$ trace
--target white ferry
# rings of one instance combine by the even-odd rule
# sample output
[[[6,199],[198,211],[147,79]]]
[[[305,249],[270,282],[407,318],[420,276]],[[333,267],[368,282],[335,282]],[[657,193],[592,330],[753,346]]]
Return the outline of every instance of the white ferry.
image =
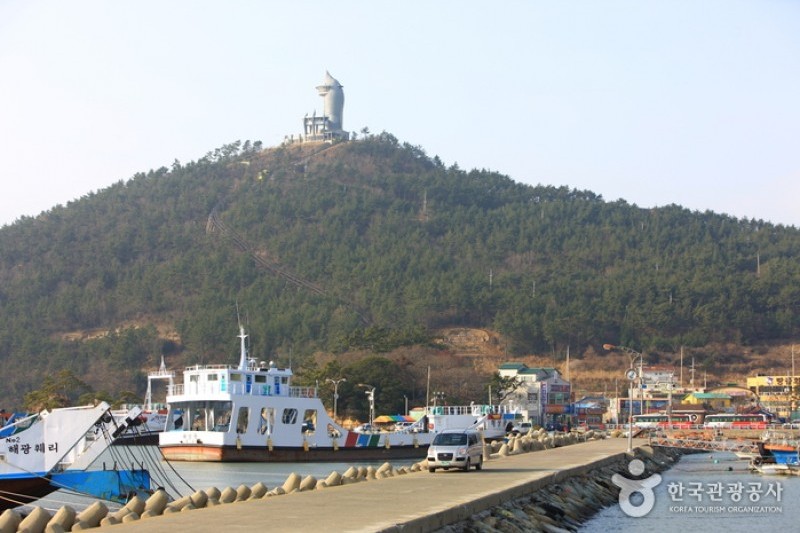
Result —
[[[181,416],[168,416],[168,429],[159,435],[159,446],[168,461],[188,461],[272,462],[378,460],[405,458],[422,458],[435,434],[445,429],[470,428],[485,431],[485,438],[494,438],[504,433],[504,421],[496,408],[480,405],[431,407],[421,419],[400,431],[386,432],[359,432],[348,430],[336,423],[328,414],[314,387],[293,387],[291,369],[257,363],[247,357],[244,329],[240,327],[240,365],[196,365],[185,369],[183,383],[173,384],[168,388],[167,401],[171,411],[180,411]]]

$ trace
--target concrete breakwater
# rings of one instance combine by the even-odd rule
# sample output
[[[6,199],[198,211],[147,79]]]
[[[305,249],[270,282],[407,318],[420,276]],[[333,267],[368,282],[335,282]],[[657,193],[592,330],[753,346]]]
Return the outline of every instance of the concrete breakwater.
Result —
[[[605,507],[618,504],[620,488],[612,483],[612,475],[627,472],[630,461],[634,458],[642,461],[648,474],[664,471],[672,466],[685,453],[675,448],[653,448],[647,446],[636,449],[633,457],[628,455],[616,458],[585,473],[553,481],[531,495],[509,501],[476,514],[465,520],[437,529],[435,533],[478,533],[543,531],[554,533],[577,530],[590,518]]]
[[[426,470],[425,461],[407,467],[395,468],[387,463],[379,467],[351,467],[343,473],[333,472],[324,479],[291,474],[283,484],[270,489],[262,483],[220,490],[214,487],[171,501],[164,491],[158,491],[145,501],[136,497],[120,509],[111,511],[100,501],[79,512],[64,506],[54,514],[38,507],[25,517],[8,510],[0,518],[0,533],[19,531],[41,532],[77,531],[96,527],[115,526],[124,531],[139,523],[146,531],[174,531],[174,527],[189,526],[195,531],[218,531],[210,525],[215,521],[229,524],[256,520],[265,512],[274,516],[278,502],[283,513],[290,512],[296,507],[308,512],[306,505],[313,507],[319,504],[338,506],[345,517],[348,499],[360,491],[357,487],[365,481],[399,477],[396,483],[381,484],[360,492],[357,505],[363,506],[364,498],[375,497],[377,502],[393,502],[393,508],[407,507],[395,521],[382,515],[367,516],[375,525],[364,526],[364,517],[382,504],[360,507],[362,531],[386,530],[381,521],[409,524],[407,530],[428,531],[468,517],[475,512],[485,512],[486,507],[456,503],[462,510],[455,520],[438,512],[441,506],[451,505],[448,498],[438,502],[442,490],[429,485],[449,487],[455,482],[458,487],[474,484],[481,491],[497,494],[498,490],[490,487],[504,487],[515,482],[513,477],[531,470],[543,475],[542,468],[517,468],[513,463],[546,463],[548,468],[559,468],[554,465],[565,461],[564,453],[549,458],[548,453],[574,448],[570,444],[595,440],[602,450],[592,450],[589,455],[599,452],[595,457],[606,457],[624,445],[621,439],[605,439],[606,435],[594,433],[551,436],[541,431],[485,446],[484,453],[489,469],[479,474],[453,478],[447,476],[459,472],[443,472],[435,474],[404,475]],[[566,452],[570,462],[577,460],[579,464],[592,464],[597,460],[587,457],[587,451]],[[321,500],[312,498],[310,492],[320,496],[329,493],[328,488],[342,485],[355,485],[356,492],[335,490]],[[437,494],[435,499],[427,498],[402,502],[397,498],[415,494]],[[309,492],[309,496],[278,498],[263,506],[257,500]],[[296,532],[298,524],[278,524]],[[497,478],[490,482],[495,463],[498,471]],[[342,522],[341,530],[350,530],[352,526]],[[528,454],[524,452],[546,449],[544,453]],[[403,479],[407,479],[413,488],[409,490]],[[469,502],[481,499],[468,495]],[[474,509],[473,513],[462,513],[467,508]],[[241,507],[226,504],[241,502]],[[304,516],[304,525],[309,526],[308,518]],[[523,457],[540,458],[529,461]],[[408,509],[415,515],[411,518]]]

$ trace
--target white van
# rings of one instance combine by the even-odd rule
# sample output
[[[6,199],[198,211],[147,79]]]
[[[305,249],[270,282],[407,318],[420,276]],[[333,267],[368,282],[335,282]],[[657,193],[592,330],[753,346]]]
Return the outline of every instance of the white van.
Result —
[[[480,434],[473,430],[451,430],[443,431],[436,436],[428,449],[427,456],[428,469],[432,474],[438,467],[447,470],[454,468],[459,468],[467,472],[472,466],[477,470],[482,470],[483,454],[483,444]]]

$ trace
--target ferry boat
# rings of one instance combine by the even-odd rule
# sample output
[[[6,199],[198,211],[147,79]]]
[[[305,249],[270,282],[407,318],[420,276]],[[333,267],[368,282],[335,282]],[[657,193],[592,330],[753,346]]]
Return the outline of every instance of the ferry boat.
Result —
[[[138,410],[131,411],[121,425],[115,421],[108,404],[103,402],[95,406],[70,407],[41,411],[5,425],[0,433],[0,510],[27,504],[61,488],[69,488],[96,496],[124,502],[131,492],[150,489],[149,473],[145,470],[111,470],[91,471],[87,470],[95,460],[110,444],[139,414]]]
[[[422,458],[435,434],[446,429],[474,429],[486,431],[485,437],[494,438],[505,431],[505,423],[498,408],[478,405],[429,407],[421,419],[397,432],[347,430],[332,419],[318,396],[316,387],[292,386],[292,369],[277,367],[274,363],[258,364],[247,356],[245,331],[240,325],[240,360],[238,365],[198,365],[186,368],[183,373],[183,383],[172,384],[168,389],[167,402],[171,411],[179,410],[182,416],[168,417],[168,429],[159,434],[159,446],[165,458],[171,461],[203,461],[236,462],[362,461]]]
[[[163,356],[159,369],[148,374],[148,384],[143,406],[141,413],[131,426],[114,441],[114,445],[158,445],[159,441],[158,435],[167,428],[168,416],[180,416],[179,411],[170,413],[167,406],[162,404],[157,404],[152,401],[152,382],[163,380],[168,382],[167,389],[174,384],[175,371],[167,370]],[[126,410],[114,413],[117,417],[120,413],[124,416],[127,410],[135,406],[127,406]]]

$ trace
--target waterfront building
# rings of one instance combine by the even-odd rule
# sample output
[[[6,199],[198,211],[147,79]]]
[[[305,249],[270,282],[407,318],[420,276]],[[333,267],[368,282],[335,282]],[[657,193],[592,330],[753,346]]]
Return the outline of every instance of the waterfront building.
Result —
[[[520,384],[513,392],[506,397],[503,403],[514,409],[518,410],[523,414],[523,418],[541,426],[556,425],[560,426],[568,424],[571,416],[571,384],[562,378],[559,371],[554,368],[530,368],[523,363],[509,362],[500,366],[499,373],[501,377],[518,379]]]
[[[586,396],[574,402],[573,409],[573,414],[578,425],[592,429],[602,429],[604,425],[604,417],[608,408],[608,399],[602,396]]]
[[[697,405],[703,405],[707,407],[710,412],[722,412],[727,411],[730,409],[732,402],[731,396],[727,394],[716,392],[691,392],[684,397],[682,401],[684,404]]]
[[[641,380],[637,377],[630,390],[625,389],[626,396],[610,398],[607,411],[604,415],[604,422],[612,424],[627,424],[629,414],[666,413],[683,395],[684,391],[678,387],[674,368],[659,366],[641,367]],[[629,398],[628,392],[633,393]]]
[[[798,411],[798,398],[800,391],[800,376],[786,375],[766,375],[760,374],[756,376],[747,378],[747,387],[756,397],[762,407],[781,418],[790,419],[796,419],[800,418]]]
[[[678,384],[675,377],[675,371],[673,367],[657,366],[642,366],[642,378],[643,384],[641,388],[646,398],[648,394],[667,393],[670,391],[674,391]]]

